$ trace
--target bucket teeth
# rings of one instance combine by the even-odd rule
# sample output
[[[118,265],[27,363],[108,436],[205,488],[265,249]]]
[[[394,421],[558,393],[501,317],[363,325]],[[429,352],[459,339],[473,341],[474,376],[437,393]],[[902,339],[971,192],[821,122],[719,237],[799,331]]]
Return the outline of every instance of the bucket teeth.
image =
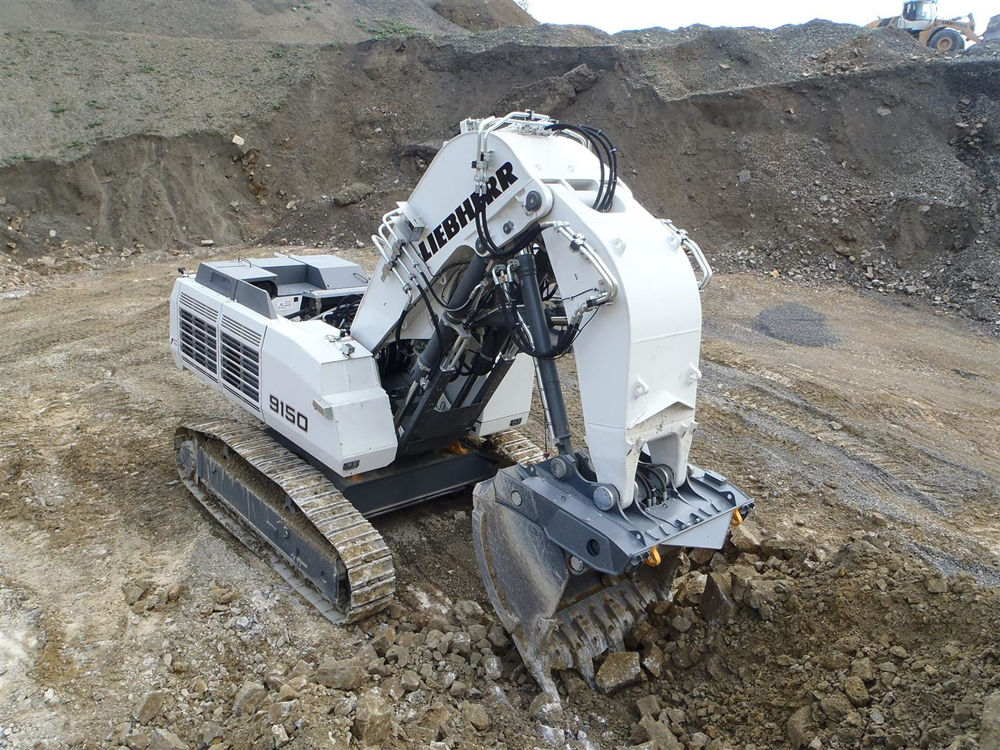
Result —
[[[666,555],[658,567],[641,566],[634,574],[611,578],[592,571],[579,575],[571,575],[563,552],[546,537],[544,531],[530,520],[497,502],[495,483],[491,480],[477,486],[474,495],[473,529],[477,560],[487,593],[504,626],[508,629],[528,668],[542,689],[555,694],[554,672],[575,669],[593,686],[595,674],[594,661],[605,653],[625,649],[625,640],[653,602],[669,600],[678,558]],[[509,436],[500,441],[500,448],[524,445]],[[536,461],[542,458],[540,451],[535,450]]]

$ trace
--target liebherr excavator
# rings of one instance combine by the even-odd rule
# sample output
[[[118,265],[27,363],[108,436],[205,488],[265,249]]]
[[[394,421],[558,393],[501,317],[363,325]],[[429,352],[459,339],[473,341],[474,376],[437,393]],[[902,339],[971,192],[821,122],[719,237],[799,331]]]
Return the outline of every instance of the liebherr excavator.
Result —
[[[170,342],[177,365],[198,375],[253,416],[252,423],[217,421],[183,425],[174,437],[177,464],[184,482],[212,514],[243,540],[264,552],[281,575],[334,622],[355,622],[390,603],[396,581],[390,551],[368,518],[473,486],[474,548],[488,597],[542,688],[554,692],[553,670],[574,669],[593,681],[595,658],[617,648],[651,602],[669,599],[678,547],[721,548],[730,526],[754,506],[750,499],[722,476],[687,463],[695,422],[701,330],[700,291],[712,272],[698,245],[668,220],[657,219],[640,206],[618,176],[617,152],[607,134],[592,127],[566,124],[529,111],[461,123],[460,134],[445,143],[408,199],[386,215],[373,241],[380,257],[371,280],[359,266],[331,254],[201,263],[196,274],[178,278],[170,300]],[[587,448],[574,441],[555,360],[571,352],[575,358]],[[536,378],[555,453],[547,456],[516,431],[528,416]]]

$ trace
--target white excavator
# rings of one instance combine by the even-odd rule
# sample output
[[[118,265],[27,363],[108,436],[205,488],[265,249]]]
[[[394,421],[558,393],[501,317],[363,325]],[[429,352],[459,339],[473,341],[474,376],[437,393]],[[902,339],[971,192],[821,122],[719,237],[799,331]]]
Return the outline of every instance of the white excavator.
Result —
[[[177,464],[184,482],[211,513],[247,544],[264,552],[279,573],[333,622],[353,622],[385,607],[394,597],[395,577],[391,552],[368,518],[473,487],[473,534],[477,559],[489,599],[542,688],[554,693],[553,671],[573,668],[592,681],[596,657],[618,648],[652,601],[669,599],[679,548],[718,548],[754,504],[724,477],[688,463],[695,422],[701,331],[700,291],[712,273],[697,244],[669,221],[648,214],[618,177],[617,152],[607,134],[592,127],[566,124],[532,112],[462,122],[459,134],[444,144],[407,201],[385,215],[373,242],[380,256],[371,280],[360,266],[330,254],[204,263],[175,282],[170,305],[170,342],[177,365],[197,375],[254,417],[248,421],[213,421],[181,426],[174,439]],[[569,354],[575,359],[586,449],[572,436],[556,360]],[[547,456],[517,431],[528,416],[536,380],[555,451]]]

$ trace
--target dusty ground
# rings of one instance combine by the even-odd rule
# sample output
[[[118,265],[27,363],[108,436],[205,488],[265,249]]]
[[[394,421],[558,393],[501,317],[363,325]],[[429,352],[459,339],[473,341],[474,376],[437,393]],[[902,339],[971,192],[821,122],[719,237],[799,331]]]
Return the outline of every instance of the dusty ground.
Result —
[[[1000,688],[1000,543],[1000,439],[1000,343],[922,304],[906,306],[837,286],[816,291],[778,280],[742,275],[719,276],[706,294],[705,373],[694,461],[725,473],[760,501],[743,544],[682,577],[677,601],[654,612],[640,649],[660,648],[661,677],[607,697],[580,690],[570,678],[563,714],[532,716],[528,710],[537,690],[486,615],[462,599],[486,603],[474,565],[467,494],[377,522],[396,553],[402,604],[359,628],[337,629],[312,612],[273,572],[214,525],[176,480],[170,453],[173,425],[206,412],[231,413],[227,403],[172,366],[166,337],[168,292],[178,264],[194,265],[190,258],[169,262],[117,261],[102,271],[74,270],[0,300],[0,390],[9,410],[0,428],[0,634],[0,746],[172,747],[166,728],[191,748],[217,733],[232,747],[281,745],[346,747],[369,691],[378,685],[392,718],[378,744],[423,746],[440,739],[452,747],[618,747],[649,740],[661,726],[688,748],[814,747],[978,748],[986,695]],[[699,602],[706,572],[745,582],[730,624],[707,626]],[[371,642],[377,650],[362,653],[363,684],[340,690],[320,666],[326,657],[349,658]],[[398,635],[395,651],[370,638],[380,626]],[[245,683],[267,684],[245,713]],[[457,634],[472,632],[472,658]],[[528,431],[542,438],[537,412]],[[437,645],[442,628],[455,645]],[[367,249],[350,255],[370,264]],[[500,657],[501,677],[488,659]]]

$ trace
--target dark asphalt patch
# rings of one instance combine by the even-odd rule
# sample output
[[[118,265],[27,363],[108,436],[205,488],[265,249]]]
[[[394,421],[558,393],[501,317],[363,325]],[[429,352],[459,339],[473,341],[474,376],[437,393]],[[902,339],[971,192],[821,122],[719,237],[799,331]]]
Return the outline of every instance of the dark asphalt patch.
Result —
[[[794,345],[814,348],[828,346],[837,342],[837,337],[830,331],[824,314],[800,303],[789,303],[764,310],[755,319],[752,325],[754,329],[768,336]]]

